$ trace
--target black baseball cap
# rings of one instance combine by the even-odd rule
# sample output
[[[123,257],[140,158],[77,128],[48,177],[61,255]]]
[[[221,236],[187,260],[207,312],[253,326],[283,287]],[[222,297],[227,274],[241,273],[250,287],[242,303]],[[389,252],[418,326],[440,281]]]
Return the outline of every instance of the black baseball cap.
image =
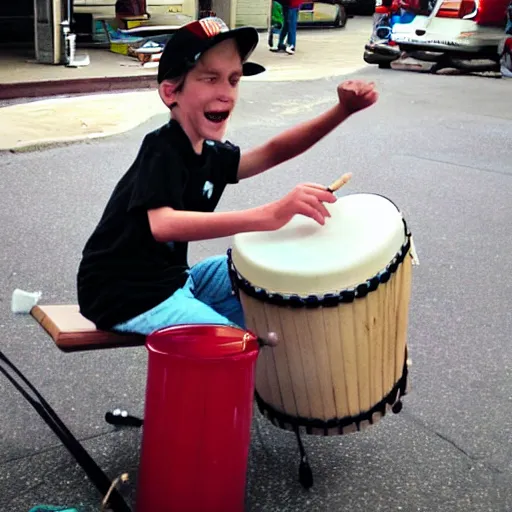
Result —
[[[232,38],[236,41],[242,59],[244,76],[253,76],[265,71],[264,67],[258,64],[247,61],[257,45],[259,40],[259,35],[256,29],[252,27],[242,27],[230,30],[222,19],[215,17],[209,17],[187,23],[178,29],[168,41],[160,58],[157,79],[159,84],[166,79],[171,79],[179,77],[193,68],[203,53],[222,41]]]

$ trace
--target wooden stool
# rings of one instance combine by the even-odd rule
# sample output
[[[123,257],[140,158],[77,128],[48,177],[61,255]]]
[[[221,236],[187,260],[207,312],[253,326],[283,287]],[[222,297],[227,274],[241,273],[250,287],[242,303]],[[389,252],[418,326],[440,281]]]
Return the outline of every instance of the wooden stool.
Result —
[[[99,330],[95,325],[80,314],[78,305],[38,305],[31,309],[31,314],[51,337],[59,349],[65,352],[70,352],[125,347],[143,346],[145,342],[145,336],[137,334],[125,334]]]

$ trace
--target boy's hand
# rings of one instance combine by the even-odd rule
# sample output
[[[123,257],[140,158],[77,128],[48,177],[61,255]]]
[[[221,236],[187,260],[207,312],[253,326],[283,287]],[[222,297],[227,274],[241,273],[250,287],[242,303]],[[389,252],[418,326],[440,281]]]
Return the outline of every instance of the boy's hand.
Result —
[[[350,80],[339,84],[337,89],[340,105],[344,107],[349,114],[351,114],[364,109],[374,104],[378,100],[378,95],[373,82],[368,83],[357,80]]]
[[[263,223],[266,230],[272,231],[280,228],[287,224],[296,214],[301,214],[314,220],[324,226],[326,217],[331,217],[323,202],[334,203],[336,200],[336,196],[321,185],[308,183],[298,185],[291,192],[281,199],[265,206]]]

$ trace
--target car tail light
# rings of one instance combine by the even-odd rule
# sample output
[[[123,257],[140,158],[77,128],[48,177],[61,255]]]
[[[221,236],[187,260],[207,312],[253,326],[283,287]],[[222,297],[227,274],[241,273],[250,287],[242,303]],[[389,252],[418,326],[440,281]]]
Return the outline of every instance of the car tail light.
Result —
[[[442,3],[436,17],[464,19],[473,19],[477,16],[479,7],[478,0],[441,0]]]

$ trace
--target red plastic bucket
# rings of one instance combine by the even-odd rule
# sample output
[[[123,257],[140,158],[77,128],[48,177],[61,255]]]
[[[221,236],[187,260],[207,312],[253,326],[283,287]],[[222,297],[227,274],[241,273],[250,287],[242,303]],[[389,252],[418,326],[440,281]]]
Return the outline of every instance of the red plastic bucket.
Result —
[[[149,353],[145,409],[137,494],[136,512],[242,512],[244,508],[247,464],[250,442],[250,432],[253,410],[255,368],[259,347],[256,337],[244,330],[229,326],[203,325],[172,326],[148,336],[146,346]]]

